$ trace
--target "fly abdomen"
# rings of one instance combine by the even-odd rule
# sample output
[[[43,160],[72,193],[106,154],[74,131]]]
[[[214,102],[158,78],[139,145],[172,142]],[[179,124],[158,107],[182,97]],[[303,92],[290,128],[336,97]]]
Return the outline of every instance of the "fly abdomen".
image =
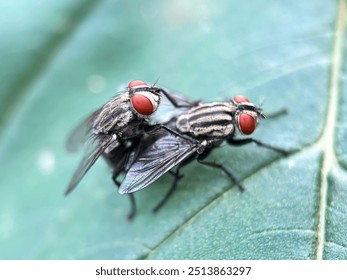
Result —
[[[181,133],[185,133],[190,134],[195,137],[218,138],[223,138],[230,135],[234,132],[234,128],[232,116],[234,109],[230,104],[222,102],[214,102],[216,103],[202,104],[198,105],[200,106],[195,107],[179,117],[178,118],[176,124],[177,128]]]

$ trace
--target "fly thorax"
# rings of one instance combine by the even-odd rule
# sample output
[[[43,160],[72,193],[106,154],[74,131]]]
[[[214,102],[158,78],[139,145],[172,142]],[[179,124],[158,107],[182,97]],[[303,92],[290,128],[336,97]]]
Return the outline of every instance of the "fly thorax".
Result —
[[[176,124],[179,131],[183,133],[188,133],[195,137],[212,138],[224,138],[234,133],[234,128],[232,115],[234,113],[231,107],[228,103],[220,102],[215,102],[213,103],[205,104],[201,104],[198,106],[193,108],[183,115],[179,117]]]
[[[125,111],[125,110],[120,113],[116,115],[113,114],[109,115],[96,124],[93,128],[93,132],[96,134],[102,133],[104,134],[108,134],[113,131],[115,131],[122,132],[135,118],[132,112],[130,111]]]
[[[121,95],[114,98],[104,105],[100,111],[93,124],[93,132],[96,134],[102,133],[105,134],[109,134],[114,131],[122,131],[132,120],[136,118],[130,108],[129,95],[130,94],[126,93]]]

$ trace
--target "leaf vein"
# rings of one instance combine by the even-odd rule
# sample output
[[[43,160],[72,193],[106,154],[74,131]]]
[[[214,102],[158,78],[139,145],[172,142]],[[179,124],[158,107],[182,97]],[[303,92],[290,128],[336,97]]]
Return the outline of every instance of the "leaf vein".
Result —
[[[190,218],[188,218],[185,222],[180,225],[168,235],[165,238],[149,251],[147,255],[143,256],[143,259],[150,259],[150,256],[156,252],[156,250],[157,250],[175,236],[181,231],[185,228],[192,224],[195,218],[196,218],[212,207],[214,205],[220,200],[228,194],[233,188],[228,188],[214,197],[207,203],[201,208],[194,212]],[[241,182],[242,182],[253,176],[258,173],[262,170],[268,167],[282,159],[282,157],[278,157],[280,158],[276,158],[270,162],[261,167],[256,170],[251,174],[242,179]]]
[[[345,19],[347,16],[347,7],[346,0],[340,0],[337,9],[337,13],[335,27],[335,33],[332,51],[332,62],[330,74],[329,99],[327,116],[325,122],[324,130],[321,138],[319,142],[323,150],[322,166],[321,175],[320,196],[318,216],[317,235],[317,245],[316,258],[320,260],[323,258],[325,239],[327,203],[328,185],[328,175],[333,165],[336,165],[336,158],[334,150],[334,136],[336,127],[337,111],[340,90],[339,87],[339,82],[342,68],[343,46],[343,38],[346,28],[346,23]]]

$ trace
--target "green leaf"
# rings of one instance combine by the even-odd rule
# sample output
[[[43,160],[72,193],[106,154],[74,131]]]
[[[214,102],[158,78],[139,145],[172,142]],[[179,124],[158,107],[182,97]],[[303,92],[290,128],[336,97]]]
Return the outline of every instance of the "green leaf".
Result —
[[[176,1],[64,1],[44,3],[36,0],[17,2],[1,1],[0,47],[2,71],[0,77],[0,249],[0,259],[347,259],[347,150],[345,142],[347,135],[347,109],[346,74],[347,38],[346,27],[347,1],[273,1],[257,0],[252,3],[226,0]],[[191,98],[209,102],[231,98],[235,94],[243,93],[256,104],[262,103],[267,114],[287,107],[289,114],[263,121],[254,134],[255,139],[292,151],[287,157],[253,144],[242,147],[231,147],[225,144],[214,150],[208,160],[222,163],[246,186],[243,194],[221,172],[194,162],[181,170],[184,176],[171,200],[155,215],[150,211],[162,198],[173,182],[169,174],[162,177],[150,187],[136,194],[139,209],[135,220],[130,223],[125,220],[130,206],[127,197],[119,195],[111,179],[111,170],[102,160],[98,161],[71,195],[64,197],[63,192],[81,157],[65,152],[65,142],[70,132],[84,117],[107,101],[130,80],[137,79],[156,82],[161,86],[182,92]]]

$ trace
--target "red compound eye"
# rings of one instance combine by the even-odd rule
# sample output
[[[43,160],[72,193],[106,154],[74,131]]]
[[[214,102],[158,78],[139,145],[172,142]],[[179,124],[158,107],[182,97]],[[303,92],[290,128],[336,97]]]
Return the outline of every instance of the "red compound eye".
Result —
[[[233,99],[234,102],[239,103],[246,102],[250,102],[245,96],[239,95],[237,97],[236,95]]]
[[[135,80],[130,82],[129,81],[128,88],[141,87],[139,86],[144,87],[148,86],[147,83],[144,82],[140,80]]]
[[[257,124],[256,121],[251,115],[247,114],[240,114],[239,119],[239,126],[242,133],[248,135],[253,133],[255,129]]]
[[[149,98],[143,95],[139,94],[135,94],[131,99],[131,102],[134,108],[139,114],[144,115],[151,115],[155,110],[153,105]]]

